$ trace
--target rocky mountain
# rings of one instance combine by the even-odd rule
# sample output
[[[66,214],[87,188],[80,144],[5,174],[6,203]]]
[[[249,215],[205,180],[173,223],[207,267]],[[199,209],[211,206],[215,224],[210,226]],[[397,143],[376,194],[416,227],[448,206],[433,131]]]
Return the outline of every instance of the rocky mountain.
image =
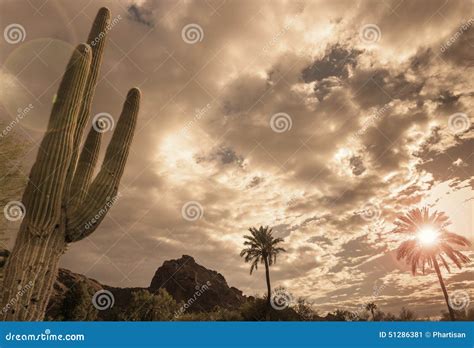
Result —
[[[157,269],[148,288],[124,288],[110,287],[83,275],[74,273],[65,269],[60,269],[48,307],[46,317],[52,320],[62,320],[64,311],[68,304],[75,301],[79,285],[91,296],[98,291],[104,289],[113,293],[115,311],[120,311],[120,308],[125,308],[130,302],[133,292],[141,290],[147,290],[152,293],[156,293],[161,288],[165,289],[178,303],[185,303],[192,299],[199,298],[187,310],[191,312],[204,312],[211,311],[217,306],[229,309],[237,309],[248,299],[241,291],[234,287],[229,287],[223,275],[198,264],[192,256],[184,255],[179,259],[165,261],[162,266]],[[110,320],[111,311],[99,311],[99,320]]]
[[[55,320],[61,319],[63,309],[67,301],[71,300],[74,294],[71,290],[78,286],[82,282],[92,294],[104,288],[104,286],[95,280],[86,277],[80,274],[77,274],[65,269],[59,269],[58,276],[53,288],[53,292],[50,299],[47,310],[46,317]]]
[[[223,275],[213,270],[210,270],[196,263],[193,257],[184,254],[180,259],[165,261],[162,266],[158,268],[154,276],[148,289],[152,292],[156,292],[160,288],[164,288],[178,302],[186,302],[193,297],[197,290],[203,289],[198,303],[189,310],[193,311],[210,311],[217,305],[224,308],[231,309],[238,308],[246,299],[242,292],[234,287],[229,287]]]

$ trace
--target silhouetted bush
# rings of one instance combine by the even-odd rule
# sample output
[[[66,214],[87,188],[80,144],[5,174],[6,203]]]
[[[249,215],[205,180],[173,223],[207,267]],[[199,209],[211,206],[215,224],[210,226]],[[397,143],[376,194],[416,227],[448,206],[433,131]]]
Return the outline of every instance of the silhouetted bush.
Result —
[[[182,321],[242,321],[243,318],[240,312],[236,310],[229,310],[221,307],[217,307],[211,312],[187,313],[185,313],[175,318],[175,320]]]
[[[416,314],[412,311],[403,307],[401,308],[399,315],[399,320],[402,321],[412,321],[416,320]]]
[[[243,320],[248,321],[298,321],[303,320],[293,308],[287,307],[280,310],[277,310],[272,307],[268,307],[266,299],[257,298],[244,304],[243,304],[240,310]]]
[[[160,289],[158,293],[153,294],[146,290],[140,290],[132,293],[132,299],[126,311],[118,314],[118,320],[131,321],[169,321],[174,319],[175,312],[179,309],[180,306],[166,290]]]
[[[468,310],[462,310],[454,311],[456,320],[461,321],[474,321],[474,308],[472,308]],[[448,312],[442,311],[441,314],[441,320],[444,321],[449,321],[451,320]]]
[[[92,305],[92,298],[94,294],[87,286],[85,282],[81,281],[71,288],[70,293],[65,299],[63,303],[62,311],[63,321],[92,321],[96,320],[98,312],[96,308]]]

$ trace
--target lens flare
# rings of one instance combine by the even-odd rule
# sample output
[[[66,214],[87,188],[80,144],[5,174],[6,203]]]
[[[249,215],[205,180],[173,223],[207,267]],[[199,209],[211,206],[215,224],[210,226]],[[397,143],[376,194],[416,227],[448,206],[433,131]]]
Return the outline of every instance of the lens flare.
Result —
[[[434,229],[431,227],[425,227],[421,229],[420,230],[417,235],[417,238],[420,243],[427,246],[432,245],[436,243],[438,239],[438,231]]]

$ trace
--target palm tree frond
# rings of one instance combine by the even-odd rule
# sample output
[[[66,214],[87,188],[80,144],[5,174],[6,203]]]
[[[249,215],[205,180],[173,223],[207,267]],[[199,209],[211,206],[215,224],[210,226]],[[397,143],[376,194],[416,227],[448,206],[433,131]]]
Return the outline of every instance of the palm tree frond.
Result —
[[[278,246],[278,244],[284,242],[283,238],[274,238],[272,234],[272,229],[267,226],[260,226],[258,229],[254,227],[249,228],[250,235],[244,235],[244,243],[245,248],[240,251],[240,256],[244,258],[245,262],[252,262],[250,272],[252,275],[253,270],[258,268],[258,263],[265,263],[265,259],[269,265],[273,265],[276,261],[276,256],[280,253],[287,251],[283,248]]]
[[[394,223],[396,227],[392,232],[410,234],[412,238],[402,242],[396,250],[397,260],[404,259],[406,263],[410,265],[411,271],[414,275],[419,266],[424,274],[426,265],[433,268],[433,260],[439,256],[442,264],[449,273],[450,269],[448,259],[455,264],[458,268],[462,268],[462,264],[470,261],[469,257],[465,255],[460,251],[454,249],[451,245],[466,247],[471,246],[471,242],[466,238],[460,235],[445,230],[450,224],[449,217],[443,212],[434,211],[432,214],[427,207],[413,209],[404,215],[398,217]],[[437,235],[435,244],[423,244],[423,240],[419,240],[418,233],[427,227],[437,231]]]

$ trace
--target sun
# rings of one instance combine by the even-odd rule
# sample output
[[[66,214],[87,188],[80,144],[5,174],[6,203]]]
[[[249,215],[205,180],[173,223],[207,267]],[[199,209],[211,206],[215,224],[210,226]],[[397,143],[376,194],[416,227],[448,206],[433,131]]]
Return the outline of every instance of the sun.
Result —
[[[434,244],[437,242],[439,234],[437,230],[429,226],[424,226],[426,227],[421,228],[417,234],[417,238],[418,240],[421,244],[429,246]]]

